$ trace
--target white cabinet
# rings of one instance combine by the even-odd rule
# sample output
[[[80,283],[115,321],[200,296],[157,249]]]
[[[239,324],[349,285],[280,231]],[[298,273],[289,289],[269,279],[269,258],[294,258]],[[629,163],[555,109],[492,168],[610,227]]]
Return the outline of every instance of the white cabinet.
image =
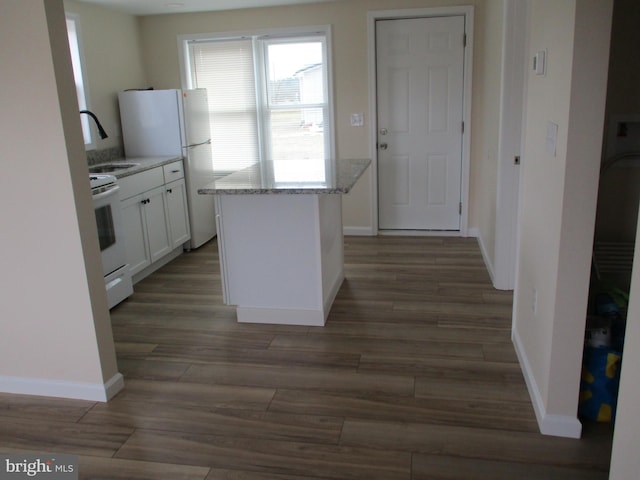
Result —
[[[218,194],[216,200],[218,240],[224,303],[236,305],[237,321],[242,322],[323,326],[344,278],[342,211],[341,194],[256,195]]]
[[[127,256],[131,275],[133,276],[151,267],[177,249],[190,238],[190,233],[187,209],[186,191],[181,161],[158,167],[120,179],[123,218]]]
[[[165,185],[165,194],[170,233],[171,237],[170,240],[173,249],[187,242],[190,238],[190,230],[189,226],[186,187],[184,179],[174,181]]]
[[[126,247],[127,262],[129,264],[131,276],[150,265],[150,258],[146,226],[146,219],[142,202],[145,199],[141,196],[136,196],[121,201]]]
[[[166,205],[164,188],[162,187],[146,192],[143,196],[146,197],[142,203],[147,231],[150,259],[151,263],[155,262],[167,254],[172,250],[171,238],[168,220],[168,210]]]
[[[191,238],[188,211],[186,185],[184,178],[184,173],[183,164],[180,160],[163,166],[163,174],[165,182],[165,194],[171,243],[173,249],[185,243]]]
[[[164,199],[164,188],[162,186],[121,201],[125,228],[127,252],[127,259],[130,266],[130,273],[134,275],[172,251],[172,246],[169,235],[167,216],[167,211]]]

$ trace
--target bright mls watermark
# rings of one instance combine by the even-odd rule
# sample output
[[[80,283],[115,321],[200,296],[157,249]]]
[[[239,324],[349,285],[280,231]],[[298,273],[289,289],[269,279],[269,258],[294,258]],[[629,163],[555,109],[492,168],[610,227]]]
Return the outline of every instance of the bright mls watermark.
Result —
[[[57,480],[78,480],[78,457],[75,455],[51,454],[0,454],[0,480],[40,479]]]

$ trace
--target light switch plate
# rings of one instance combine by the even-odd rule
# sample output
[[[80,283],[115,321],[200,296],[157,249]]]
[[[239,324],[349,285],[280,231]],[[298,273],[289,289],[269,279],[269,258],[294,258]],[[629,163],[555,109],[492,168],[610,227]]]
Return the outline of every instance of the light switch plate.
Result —
[[[362,113],[353,113],[350,118],[350,122],[351,126],[357,127],[361,127],[364,126],[364,114]]]
[[[534,55],[533,60],[533,69],[537,75],[546,75],[546,50],[540,50]]]

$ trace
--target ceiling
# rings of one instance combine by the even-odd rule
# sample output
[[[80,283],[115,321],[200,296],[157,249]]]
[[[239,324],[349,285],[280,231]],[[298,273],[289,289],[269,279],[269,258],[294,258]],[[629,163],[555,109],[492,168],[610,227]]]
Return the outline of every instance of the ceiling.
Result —
[[[224,10],[247,8],[277,6],[315,3],[337,1],[339,0],[80,0],[81,2],[99,5],[114,10],[134,15],[147,15]]]

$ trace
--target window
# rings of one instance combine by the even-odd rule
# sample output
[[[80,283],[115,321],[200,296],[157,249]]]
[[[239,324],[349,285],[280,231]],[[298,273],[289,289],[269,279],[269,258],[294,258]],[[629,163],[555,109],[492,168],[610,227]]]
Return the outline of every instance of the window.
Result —
[[[67,13],[66,16],[66,21],[69,44],[74,77],[76,87],[79,110],[83,110],[88,109],[86,87],[87,83],[83,72],[79,39],[80,35],[79,26],[79,16]],[[93,140],[89,122],[89,117],[86,115],[80,115],[81,122],[85,146],[91,148],[95,146]]]
[[[274,174],[279,182],[293,181],[294,171],[305,165],[306,172],[318,171],[313,180],[324,181],[324,159],[333,157],[328,51],[328,29],[320,32],[287,34],[246,36],[231,38],[184,38],[185,82],[187,88],[206,88],[208,92],[214,169],[217,173],[226,173],[240,169],[265,159],[292,160],[276,164]]]
[[[189,45],[191,64],[190,88],[207,88],[209,107],[214,171],[227,172],[243,168],[259,161],[258,118],[253,49],[252,40],[243,39],[239,40],[195,42]]]

